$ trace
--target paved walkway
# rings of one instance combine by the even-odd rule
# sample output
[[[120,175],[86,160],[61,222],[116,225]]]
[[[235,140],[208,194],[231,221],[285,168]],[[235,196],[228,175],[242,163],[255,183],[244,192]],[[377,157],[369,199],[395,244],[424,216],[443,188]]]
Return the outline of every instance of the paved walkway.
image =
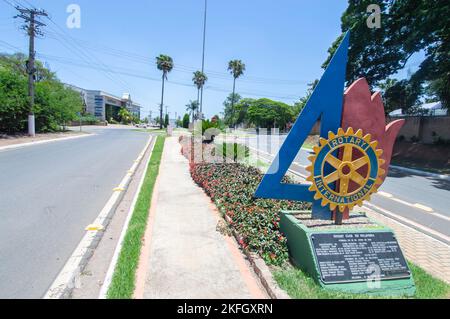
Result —
[[[195,185],[190,176],[188,162],[181,154],[181,148],[176,137],[171,137],[166,140],[159,176],[155,190],[149,222],[137,277],[136,298],[151,299],[155,298],[192,299],[228,298],[233,299],[268,298],[234,241],[229,237],[223,236],[216,229],[220,217],[212,209],[210,200],[199,187]]]
[[[435,277],[440,279],[450,284],[450,246],[410,227],[404,225],[392,219],[371,210],[370,211],[366,210],[367,215],[384,225],[391,228],[395,233],[404,254],[407,259],[419,266]]]

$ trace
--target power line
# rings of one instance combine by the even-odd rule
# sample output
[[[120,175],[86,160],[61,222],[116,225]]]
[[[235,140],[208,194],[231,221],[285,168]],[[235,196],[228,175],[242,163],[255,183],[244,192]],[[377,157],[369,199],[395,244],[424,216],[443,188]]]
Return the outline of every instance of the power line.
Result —
[[[82,61],[78,61],[62,57],[42,53],[37,55],[37,57],[58,63],[101,71],[105,70],[103,67],[94,65]],[[140,71],[117,67],[111,68],[110,66],[109,71],[115,75],[121,75],[129,77],[138,78],[158,82],[162,80],[158,77],[153,77],[142,74]],[[297,100],[299,96],[294,94],[290,95],[269,92],[247,91],[244,90],[239,93],[250,96],[274,98],[284,100]],[[205,89],[213,91],[226,93],[230,91],[227,88],[210,85],[206,85]],[[192,83],[188,82],[174,81],[172,80],[168,82],[173,85],[188,87],[193,87]],[[20,49],[4,41],[0,40],[4,44],[20,51]]]
[[[122,58],[138,63],[142,63],[150,66],[150,59],[146,56],[131,52],[126,51],[87,41],[73,38],[70,40],[76,41],[80,45],[91,50],[117,57]],[[296,85],[308,84],[310,81],[300,80],[293,80],[269,78],[250,76],[246,76],[239,81],[244,82],[262,84]],[[205,69],[204,73],[207,73],[209,77],[214,78],[229,80],[231,76],[226,72],[216,71]],[[191,74],[197,70],[197,68],[177,63],[174,68],[175,71]],[[48,34],[52,35],[60,35],[56,32]]]
[[[121,87],[125,87],[130,88],[130,85],[125,81],[119,77],[117,78],[112,75],[109,71],[106,65],[100,60],[85,50],[80,46],[76,45],[75,39],[62,28],[49,16],[46,18],[62,32],[61,34],[51,26],[48,27],[54,32],[47,32],[57,37],[50,37],[57,41],[65,47],[71,52],[75,54],[80,58],[88,63],[91,63],[90,60],[94,60],[93,64],[94,63],[99,64],[104,66],[102,72],[108,79]],[[27,4],[36,9],[28,0],[24,0]],[[12,0],[19,5],[23,5],[17,0]],[[68,41],[67,38],[68,38],[73,41]],[[5,1],[10,1],[8,0],[2,0]]]
[[[64,42],[74,49],[76,54],[83,59],[81,60],[87,60],[88,64],[90,59],[103,66],[104,66],[104,75],[109,79],[117,84],[121,86],[130,87],[130,86],[127,82],[120,78],[117,79],[111,75],[111,73],[106,65],[100,60],[86,50],[84,50],[81,46],[77,45],[72,36],[59,26],[51,17],[47,17],[50,22],[63,32],[65,36],[62,36],[51,27],[54,32],[59,35],[60,41]],[[73,41],[68,41],[67,38],[68,38]]]

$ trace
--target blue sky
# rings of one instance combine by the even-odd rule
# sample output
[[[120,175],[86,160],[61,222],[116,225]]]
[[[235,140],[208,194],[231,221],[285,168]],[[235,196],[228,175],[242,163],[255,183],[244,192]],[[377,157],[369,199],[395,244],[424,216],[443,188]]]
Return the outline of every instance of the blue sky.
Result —
[[[40,60],[45,60],[62,81],[88,89],[98,89],[120,96],[125,92],[131,93],[132,98],[144,106],[142,113],[146,116],[151,109],[156,114],[161,93],[161,75],[155,66],[155,57],[161,53],[171,55],[176,67],[169,75],[169,81],[166,87],[165,102],[172,117],[185,113],[185,105],[190,99],[195,100],[198,93],[192,83],[192,72],[201,68],[202,31],[204,0],[132,0],[128,1],[84,0],[57,1],[25,0],[0,0],[0,41],[0,52],[14,52],[15,48],[7,47],[4,41],[27,53],[27,36],[19,29],[20,23],[12,18],[17,12],[4,1],[43,8],[49,13],[53,22],[43,19],[48,25],[42,29],[47,35],[35,43]],[[246,97],[267,97],[291,104],[305,94],[307,84],[324,73],[320,66],[327,57],[327,49],[340,33],[340,18],[347,5],[346,0],[279,0],[208,0],[208,14],[206,54],[206,72],[209,78],[204,95],[204,112],[210,117],[223,111],[223,102],[232,89],[232,79],[227,70],[227,62],[232,59],[240,59],[246,64],[247,72],[237,83],[237,92]],[[81,7],[81,29],[67,29],[67,6],[73,3]]]

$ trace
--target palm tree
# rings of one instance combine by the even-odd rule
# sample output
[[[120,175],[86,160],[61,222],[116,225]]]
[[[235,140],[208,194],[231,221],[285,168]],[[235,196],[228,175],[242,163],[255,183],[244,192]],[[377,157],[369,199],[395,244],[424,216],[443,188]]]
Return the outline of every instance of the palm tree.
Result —
[[[207,82],[208,78],[205,73],[204,73],[201,71],[195,71],[194,74],[193,79],[192,79],[194,83],[197,87],[198,91],[197,100],[198,104],[200,107],[200,113],[202,113],[202,101],[200,101],[200,91],[203,87],[206,82]]]
[[[157,68],[163,72],[162,77],[162,92],[160,110],[160,119],[164,118],[163,117],[164,95],[164,91],[165,81],[167,78],[167,74],[173,69],[174,65],[173,60],[170,56],[166,55],[160,54],[156,59]],[[163,127],[163,123],[164,122],[160,121],[160,129],[164,128]]]
[[[233,91],[232,96],[235,96],[235,91],[236,79],[243,75],[246,68],[244,63],[240,60],[231,60],[228,65],[228,70],[233,76]],[[234,113],[234,99],[232,99],[232,103],[231,108]]]
[[[195,118],[196,111],[198,110],[199,106],[198,101],[194,101],[190,100],[191,101],[187,104],[186,105],[186,111],[192,115],[192,122],[194,122]]]

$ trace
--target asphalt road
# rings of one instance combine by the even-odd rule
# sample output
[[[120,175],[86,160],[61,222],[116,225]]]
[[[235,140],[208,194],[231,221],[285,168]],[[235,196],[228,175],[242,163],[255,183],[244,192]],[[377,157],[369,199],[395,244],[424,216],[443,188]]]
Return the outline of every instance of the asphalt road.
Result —
[[[427,177],[404,172],[396,169],[391,168],[387,179],[380,189],[378,194],[374,195],[368,207],[381,213],[398,217],[404,224],[405,220],[409,221],[408,225],[420,230],[442,241],[449,243],[445,236],[450,239],[450,181],[443,180],[435,177]],[[286,136],[280,135],[272,138],[265,136],[245,138],[240,138],[239,142],[248,144],[252,149],[261,151],[260,155],[271,161],[278,152]],[[301,150],[296,157],[295,164],[290,168],[297,173],[306,176],[310,174],[305,169],[310,163],[307,158],[311,153],[306,150]],[[421,228],[416,226],[424,226]]]
[[[149,135],[128,129],[95,129],[95,135],[76,139],[26,147],[19,149],[0,151],[0,298],[39,298],[44,295],[84,235],[86,226],[93,222],[111,195],[113,189],[118,185],[148,141]]]

